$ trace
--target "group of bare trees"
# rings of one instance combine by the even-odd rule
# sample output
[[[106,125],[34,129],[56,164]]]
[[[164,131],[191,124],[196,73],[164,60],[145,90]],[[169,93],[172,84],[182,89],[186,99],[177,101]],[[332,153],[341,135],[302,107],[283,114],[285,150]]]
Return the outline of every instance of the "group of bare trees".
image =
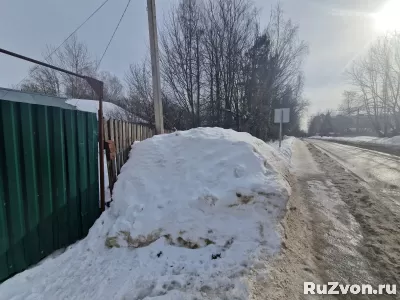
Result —
[[[159,30],[162,90],[165,126],[171,128],[186,129],[199,126],[216,126],[246,131],[262,139],[276,138],[278,126],[272,123],[274,108],[285,107],[291,108],[291,123],[284,128],[286,134],[295,134],[299,130],[300,118],[308,103],[302,96],[304,78],[302,71],[303,60],[308,51],[307,45],[297,37],[299,28],[284,16],[278,5],[272,10],[268,27],[261,30],[257,17],[257,9],[251,0],[181,0],[170,11]],[[105,81],[105,99],[117,103],[129,112],[152,124],[154,119],[153,98],[151,79],[151,67],[148,58],[140,63],[130,65],[123,82],[108,72],[98,72],[96,60],[92,59],[85,45],[74,37],[46,61],[81,74],[99,77]],[[67,75],[61,75],[45,68],[36,67],[31,69],[30,76],[22,85],[22,89],[56,95],[64,95],[75,98],[93,98],[94,94],[83,80]],[[52,48],[44,56],[49,57]]]
[[[344,103],[341,108],[351,114],[362,112],[367,115],[376,133],[380,136],[387,136],[400,134],[400,37],[400,33],[391,33],[377,39],[370,47],[365,55],[353,62],[352,66],[347,71],[348,77],[354,87],[353,91],[345,93]]]
[[[292,123],[285,129],[288,134],[299,130],[300,117],[308,103],[302,98],[304,78],[301,70],[303,60],[308,50],[307,45],[298,38],[298,28],[289,20],[285,20],[279,6],[273,9],[268,27],[261,31],[257,18],[257,9],[250,0],[181,0],[170,12],[160,30],[160,43],[162,82],[162,93],[166,125],[184,129],[199,126],[216,126],[246,131],[262,139],[277,137],[277,126],[273,124],[273,108],[290,107],[292,112]],[[128,73],[129,89],[128,104],[135,106],[135,110],[148,114],[152,114],[151,103],[150,65],[147,60],[140,64],[132,65]]]

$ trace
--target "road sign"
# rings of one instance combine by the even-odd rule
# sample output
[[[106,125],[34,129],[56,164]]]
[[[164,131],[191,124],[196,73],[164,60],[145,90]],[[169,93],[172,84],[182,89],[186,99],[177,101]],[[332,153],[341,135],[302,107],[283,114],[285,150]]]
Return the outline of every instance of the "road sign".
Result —
[[[282,122],[283,123],[289,123],[290,119],[290,108],[284,108],[280,109],[275,109],[274,122],[275,123],[281,123],[281,118],[283,115]]]

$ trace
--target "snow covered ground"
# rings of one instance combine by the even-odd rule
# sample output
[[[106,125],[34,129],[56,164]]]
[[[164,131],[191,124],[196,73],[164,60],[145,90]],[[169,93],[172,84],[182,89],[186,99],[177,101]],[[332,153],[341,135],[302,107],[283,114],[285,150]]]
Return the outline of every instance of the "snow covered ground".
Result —
[[[319,139],[336,141],[351,142],[349,143],[360,144],[376,144],[385,146],[400,146],[400,136],[395,136],[391,138],[380,138],[368,136],[350,137],[327,137],[315,136],[310,138]]]
[[[247,271],[255,264],[260,253],[276,254],[280,249],[280,221],[285,213],[290,188],[286,179],[291,153],[292,138],[284,139],[282,149],[278,149],[276,144],[266,144],[248,134],[217,128],[201,128],[161,135],[133,144],[129,159],[122,169],[114,188],[113,201],[110,208],[96,221],[86,238],[69,247],[59,256],[46,259],[37,266],[17,275],[0,285],[0,299],[225,299],[248,299]]]

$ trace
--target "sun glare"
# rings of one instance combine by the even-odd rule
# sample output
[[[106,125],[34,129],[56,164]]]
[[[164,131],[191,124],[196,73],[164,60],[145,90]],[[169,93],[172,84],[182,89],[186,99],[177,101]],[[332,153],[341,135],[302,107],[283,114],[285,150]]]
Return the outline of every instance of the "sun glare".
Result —
[[[375,14],[374,15],[375,20],[377,29],[382,32],[393,31],[400,31],[400,0],[389,0],[384,6],[381,11]]]

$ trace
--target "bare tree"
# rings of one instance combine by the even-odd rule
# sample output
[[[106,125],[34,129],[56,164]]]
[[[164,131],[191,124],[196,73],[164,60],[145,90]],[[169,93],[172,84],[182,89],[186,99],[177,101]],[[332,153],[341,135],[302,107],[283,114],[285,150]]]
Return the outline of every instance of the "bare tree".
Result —
[[[19,87],[21,90],[26,91],[41,93],[56,96],[60,96],[62,93],[62,85],[61,78],[59,73],[52,69],[41,66],[33,66],[29,71],[29,75],[27,79],[23,81]],[[51,49],[48,47],[46,51],[42,55],[47,58],[46,63],[55,64],[54,60],[51,57]]]
[[[144,120],[150,124],[154,124],[154,109],[152,88],[151,79],[151,74],[149,66],[147,61],[143,61],[142,63],[138,64],[132,64],[129,69],[125,76],[125,81],[128,89],[127,92],[127,97],[123,99],[120,103],[123,108],[129,112],[139,117]]]
[[[200,126],[200,107],[202,83],[203,63],[201,40],[203,35],[203,30],[200,17],[201,9],[197,0],[182,0],[178,4],[170,13],[168,20],[165,23],[165,27],[161,34],[162,58],[162,73],[165,85],[165,92],[176,100],[191,116],[192,127]]]
[[[258,25],[256,21],[256,9],[251,1],[241,0],[216,1],[208,0],[206,3],[203,19],[205,30],[205,47],[207,58],[207,75],[210,85],[208,94],[209,108],[214,116],[214,125],[224,126],[229,128],[233,127],[233,116],[236,120],[236,127],[239,131],[241,117],[240,96],[243,95],[243,73],[241,69],[245,53],[252,45],[256,36]]]
[[[124,96],[124,87],[122,83],[119,78],[115,75],[114,75],[107,71],[101,71],[98,78],[104,82],[104,100],[117,104],[123,100]]]
[[[96,77],[96,61],[92,59],[87,47],[84,43],[78,41],[77,36],[73,35],[65,44],[62,49],[61,49],[55,53],[56,57],[55,59],[56,65],[79,74],[94,77]],[[63,79],[64,92],[66,96],[73,98],[90,99],[94,99],[95,93],[84,79],[64,73],[61,75]]]
[[[342,114],[346,116],[350,116],[358,113],[363,110],[363,102],[359,94],[355,91],[344,91],[342,95],[343,95],[343,99],[341,105],[340,103],[338,111]]]
[[[378,38],[365,55],[353,63],[351,67],[347,72],[350,82],[356,87],[362,98],[365,110],[378,135],[382,136],[386,136],[390,128],[395,132],[399,132],[400,128],[400,108],[399,104],[400,90],[400,34],[396,33]]]
[[[80,78],[53,70],[42,66],[35,66],[30,69],[29,77],[21,83],[20,88],[23,90],[43,93],[52,95],[63,96],[74,98],[83,98],[94,99],[95,95],[92,89],[85,80]],[[48,63],[74,72],[80,74],[96,77],[96,62],[91,57],[85,44],[79,41],[74,34],[61,48],[57,50],[49,45],[43,55]]]
[[[152,126],[154,123],[154,109],[150,66],[148,60],[146,60],[138,64],[132,64],[126,74],[125,79],[128,90],[127,96],[119,103],[130,115],[130,120],[135,121],[138,117]],[[176,128],[185,129],[191,128],[191,117],[188,111],[179,106],[176,101],[168,97],[164,90],[162,90],[162,95],[164,119],[164,127],[170,129]]]

